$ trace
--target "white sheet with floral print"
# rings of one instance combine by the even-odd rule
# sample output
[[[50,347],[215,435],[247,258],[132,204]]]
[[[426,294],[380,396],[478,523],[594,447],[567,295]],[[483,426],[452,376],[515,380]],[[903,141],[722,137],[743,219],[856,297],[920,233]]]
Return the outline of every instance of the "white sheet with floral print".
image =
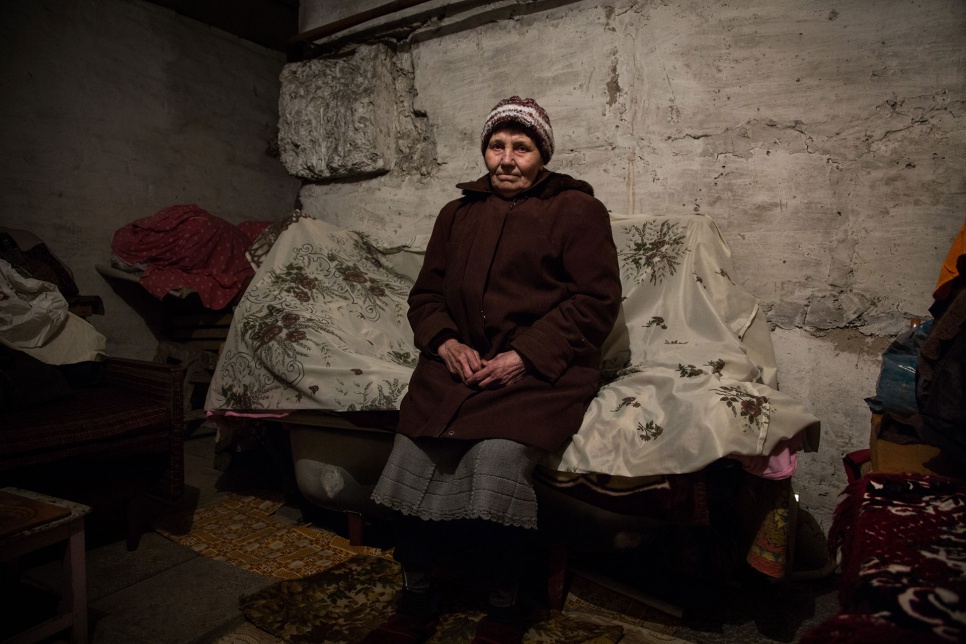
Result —
[[[601,389],[589,408],[579,433],[557,454],[548,456],[547,465],[560,471],[632,476],[693,472],[724,456],[766,457],[788,446],[812,449],[817,443],[819,421],[798,402],[778,391],[774,355],[768,329],[755,298],[733,280],[730,252],[711,219],[700,215],[613,218],[613,229],[621,263],[624,298],[620,317],[605,346]],[[406,297],[421,263],[425,239],[414,239],[396,248],[379,248],[366,236],[312,218],[298,219],[279,235],[241,300],[209,390],[206,408],[215,412],[274,413],[301,410],[351,411],[397,409],[417,357],[406,315]]]

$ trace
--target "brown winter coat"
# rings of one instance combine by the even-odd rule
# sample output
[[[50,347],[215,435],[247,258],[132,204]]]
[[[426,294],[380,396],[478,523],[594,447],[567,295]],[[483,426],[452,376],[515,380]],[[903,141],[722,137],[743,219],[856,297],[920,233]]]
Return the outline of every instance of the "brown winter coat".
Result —
[[[459,185],[465,196],[446,205],[438,216],[420,273],[409,297],[409,318],[421,356],[402,404],[398,431],[411,437],[438,437],[471,440],[505,438],[553,451],[578,430],[587,406],[597,391],[601,347],[616,320],[621,297],[618,262],[607,211],[587,183],[545,170],[531,188],[509,200],[491,192],[488,177]],[[514,348],[522,357],[528,370],[521,380],[500,389],[480,390],[468,387],[449,372],[434,350],[445,340],[454,337],[477,350],[484,359]]]

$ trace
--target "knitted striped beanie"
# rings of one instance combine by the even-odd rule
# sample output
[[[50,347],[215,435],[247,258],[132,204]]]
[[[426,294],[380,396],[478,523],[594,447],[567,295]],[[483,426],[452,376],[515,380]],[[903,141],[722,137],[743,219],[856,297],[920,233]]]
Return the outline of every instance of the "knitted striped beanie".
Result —
[[[486,120],[481,135],[481,151],[485,152],[491,135],[498,128],[509,123],[513,123],[523,126],[531,133],[545,163],[549,162],[554,152],[554,144],[553,133],[549,117],[546,111],[531,98],[522,99],[518,96],[513,96],[499,102],[492,110]]]

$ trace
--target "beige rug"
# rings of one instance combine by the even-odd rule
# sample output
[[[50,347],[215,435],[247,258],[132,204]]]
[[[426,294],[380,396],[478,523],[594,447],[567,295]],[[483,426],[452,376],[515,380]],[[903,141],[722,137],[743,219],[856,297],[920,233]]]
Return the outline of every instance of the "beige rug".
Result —
[[[228,563],[242,569],[278,579],[297,579],[325,570],[358,554],[385,555],[377,548],[350,545],[347,539],[331,532],[305,525],[290,525],[272,516],[284,504],[282,499],[269,494],[247,495],[232,494],[224,499],[198,509],[190,523],[190,530],[183,534],[160,526],[156,531],[177,543],[191,548],[203,556]]]

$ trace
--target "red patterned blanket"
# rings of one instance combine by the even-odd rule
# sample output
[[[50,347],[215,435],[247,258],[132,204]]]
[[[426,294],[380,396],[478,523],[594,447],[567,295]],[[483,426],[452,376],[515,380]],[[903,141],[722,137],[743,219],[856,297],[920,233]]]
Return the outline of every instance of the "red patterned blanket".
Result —
[[[908,644],[923,642],[966,642],[966,483],[946,478],[908,474],[902,475],[870,474],[849,485],[835,515],[829,536],[830,550],[842,550],[842,575],[839,600],[843,612],[808,633],[800,642],[901,642]]]

